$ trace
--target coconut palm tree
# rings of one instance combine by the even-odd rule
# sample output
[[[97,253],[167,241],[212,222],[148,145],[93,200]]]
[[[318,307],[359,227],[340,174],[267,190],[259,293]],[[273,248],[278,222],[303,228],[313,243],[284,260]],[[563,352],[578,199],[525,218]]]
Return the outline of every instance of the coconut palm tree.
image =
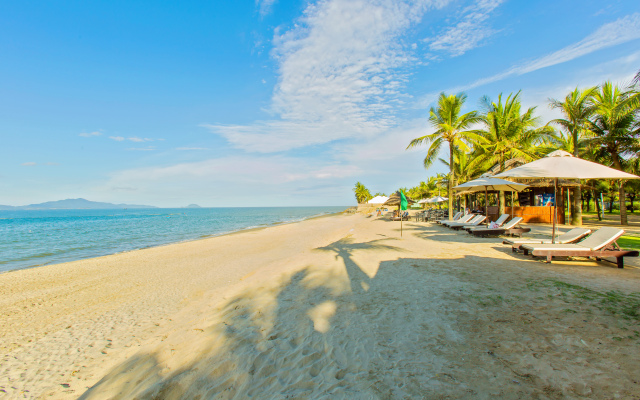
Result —
[[[596,158],[606,162],[618,170],[623,170],[624,160],[636,155],[638,148],[638,140],[640,136],[640,129],[637,117],[639,106],[639,93],[632,88],[622,89],[610,82],[606,82],[593,94],[594,115],[587,125],[592,136],[589,140],[589,144]],[[621,225],[628,225],[627,219],[624,184],[620,182],[619,187],[620,211]]]
[[[430,145],[426,156],[424,160],[424,165],[426,169],[433,163],[445,142],[449,145],[449,165],[454,167],[454,152],[457,150],[465,152],[469,151],[469,143],[476,135],[473,131],[468,129],[480,120],[476,111],[472,111],[462,114],[461,111],[467,97],[464,93],[453,95],[446,95],[444,92],[440,94],[437,107],[431,107],[429,118],[430,123],[436,130],[435,132],[424,136],[413,139],[408,146],[407,149],[419,146],[423,144]],[[449,210],[453,210],[453,190],[455,175],[452,168],[449,175],[448,202]],[[450,212],[448,217],[451,219],[454,213]]]
[[[353,189],[356,199],[359,204],[364,203],[368,201],[373,198],[373,197],[370,192],[362,183],[359,182],[358,181]]]
[[[475,144],[476,155],[471,165],[475,167],[482,166],[486,169],[496,164],[500,166],[500,171],[504,171],[506,161],[513,158],[521,158],[528,162],[539,158],[540,152],[539,145],[552,141],[556,136],[551,128],[547,126],[538,128],[539,118],[534,116],[535,107],[528,108],[525,112],[521,113],[520,91],[514,95],[510,93],[504,101],[500,93],[497,102],[493,102],[487,96],[482,99],[485,114],[480,118],[485,128],[476,131],[480,139]],[[505,201],[504,192],[499,192],[500,214],[505,213]]]
[[[592,102],[592,97],[598,87],[594,87],[583,90],[577,88],[568,94],[562,102],[554,99],[549,99],[551,108],[559,109],[565,118],[555,119],[548,123],[560,126],[562,130],[568,134],[572,144],[571,150],[565,149],[577,157],[580,155],[580,148],[581,140],[588,132],[587,125],[589,118],[593,115],[595,108]],[[571,224],[577,226],[582,226],[582,210],[581,187],[575,187],[572,194]]]
[[[455,162],[453,167],[455,176],[454,186],[474,179],[480,176],[484,171],[481,166],[475,165],[477,166],[472,165],[472,158],[470,154],[459,151],[456,151],[454,155],[454,160]],[[447,160],[439,158],[441,162],[451,169],[451,166]],[[466,208],[466,196],[462,198],[462,208]]]

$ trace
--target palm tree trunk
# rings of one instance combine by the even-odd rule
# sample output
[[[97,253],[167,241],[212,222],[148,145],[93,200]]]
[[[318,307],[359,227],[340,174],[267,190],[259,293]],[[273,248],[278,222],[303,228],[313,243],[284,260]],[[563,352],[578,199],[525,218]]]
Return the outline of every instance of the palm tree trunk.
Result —
[[[453,143],[449,141],[450,158],[449,162],[450,170],[449,178],[448,197],[448,216],[449,220],[453,220],[453,203],[454,169],[454,156]]]
[[[628,225],[627,217],[626,204],[625,192],[624,185],[624,180],[619,180],[619,193],[620,215],[620,221],[621,225]],[[614,166],[617,169],[621,171],[623,170],[618,154],[615,154],[613,158]]]
[[[503,191],[499,191],[499,215],[505,214],[506,213],[506,209],[505,192]]]
[[[626,205],[626,201],[624,185],[624,181],[620,181],[619,192],[620,214],[621,221],[621,225],[628,225],[627,214]]]
[[[578,187],[573,189],[572,210],[571,221],[571,225],[578,226],[582,226],[582,195],[581,189],[582,188]]]

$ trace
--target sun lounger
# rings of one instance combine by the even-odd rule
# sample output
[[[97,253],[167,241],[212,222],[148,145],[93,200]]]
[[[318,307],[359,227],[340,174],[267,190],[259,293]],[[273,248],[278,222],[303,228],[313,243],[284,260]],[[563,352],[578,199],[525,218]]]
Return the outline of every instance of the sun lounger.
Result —
[[[473,227],[476,227],[482,223],[486,218],[485,216],[480,215],[478,216],[468,223],[458,224],[450,224],[449,227],[455,230],[465,229]]]
[[[473,215],[473,214],[463,214],[462,212],[458,212],[451,221],[448,219],[439,220],[435,221],[436,223],[441,224],[452,222],[457,222],[462,220],[462,218],[469,216],[469,220]]]
[[[441,224],[445,226],[448,226],[453,223],[465,223],[469,222],[473,217],[474,219],[474,214],[467,214],[454,221],[445,220],[437,221]]]
[[[561,244],[575,243],[591,233],[591,229],[581,228],[574,228],[556,238],[556,243]],[[505,239],[502,244],[508,244],[512,246],[512,251],[515,252],[524,244],[551,244],[553,240],[547,239]]]
[[[509,214],[502,214],[495,222],[498,226],[495,228],[500,228],[506,221],[510,216]],[[480,226],[473,226],[465,228],[468,231],[478,229],[488,228],[488,224],[487,226],[482,226],[478,225]]]
[[[508,234],[521,233],[524,231],[529,231],[530,229],[525,230],[525,229],[515,227],[522,221],[522,217],[516,217],[511,220],[499,228],[479,228],[469,231],[470,234],[481,237],[494,236]]]
[[[615,257],[616,259],[618,268],[624,268],[624,256],[638,257],[639,251],[625,251],[620,249],[616,242],[624,233],[624,230],[611,227],[603,227],[594,232],[590,236],[578,243],[574,244],[525,244],[520,246],[525,255],[545,257],[547,262],[551,262],[553,257],[594,257],[598,260],[608,257]]]
[[[450,228],[454,226],[461,226],[465,225],[474,224],[476,220],[478,220],[484,216],[480,215],[474,215],[472,218],[466,221],[454,221],[446,223],[441,224]]]

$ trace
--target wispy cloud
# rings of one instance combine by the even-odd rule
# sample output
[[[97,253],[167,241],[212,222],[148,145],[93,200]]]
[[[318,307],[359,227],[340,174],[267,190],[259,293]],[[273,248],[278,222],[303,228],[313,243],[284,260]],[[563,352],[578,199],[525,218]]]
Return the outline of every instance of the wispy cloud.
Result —
[[[268,15],[271,12],[273,4],[274,4],[278,1],[276,0],[256,0],[256,5],[261,15],[264,16]]]
[[[209,148],[199,147],[179,147],[175,149],[181,151],[187,151],[204,150],[209,150]]]
[[[505,0],[478,0],[474,4],[463,9],[457,19],[459,21],[453,26],[446,28],[444,32],[434,37],[425,39],[425,42],[429,43],[429,49],[433,51],[444,51],[455,57],[459,56],[472,49],[479,47],[486,38],[497,32],[489,26],[487,22],[491,13]]]
[[[635,13],[602,26],[579,42],[572,44],[557,51],[532,61],[519,65],[514,66],[507,70],[498,74],[478,80],[469,85],[464,87],[465,90],[477,87],[504,79],[511,76],[521,75],[555,65],[570,61],[593,52],[630,41],[640,39],[640,13]]]
[[[38,165],[51,166],[56,166],[60,165],[59,163],[55,162],[46,162],[42,163],[32,162],[27,162],[20,164],[23,166],[34,166]]]
[[[395,124],[394,112],[406,99],[402,91],[408,77],[401,68],[412,60],[410,52],[396,40],[432,6],[443,6],[447,1],[443,0],[408,2],[393,0],[366,1],[362,0],[331,0],[309,5],[300,21],[293,29],[283,33],[276,31],[273,54],[279,65],[279,79],[273,94],[271,112],[279,118],[247,125],[206,124],[202,125],[226,138],[232,145],[249,151],[262,152],[276,152],[309,145],[325,143],[341,139],[379,134]]]
[[[124,141],[126,140],[138,143],[148,142],[157,141],[155,140],[161,141],[165,139],[142,138],[138,137],[130,137],[126,138],[121,136],[111,136],[108,138],[117,141]]]
[[[153,146],[147,146],[149,147],[139,148],[128,148],[125,150],[130,151],[154,151],[157,149]]]
[[[85,137],[90,137],[101,136],[102,134],[102,133],[98,131],[93,131],[95,132],[83,132],[78,135],[78,136]]]

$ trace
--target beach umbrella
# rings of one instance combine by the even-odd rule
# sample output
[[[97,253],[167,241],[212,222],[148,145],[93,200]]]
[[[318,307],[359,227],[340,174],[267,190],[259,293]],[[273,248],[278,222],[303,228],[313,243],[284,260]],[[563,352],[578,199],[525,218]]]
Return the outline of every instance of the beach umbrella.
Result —
[[[383,205],[395,206],[395,205],[399,206],[400,211],[404,208],[406,210],[407,205],[415,204],[415,201],[410,198],[399,191],[389,197],[389,199]],[[401,231],[401,237],[402,235],[402,222],[403,218],[402,217],[400,212]]]
[[[389,198],[386,196],[376,196],[367,202],[367,204],[384,204]]]
[[[482,177],[477,179],[458,185],[453,188],[456,192],[476,192],[484,190],[485,194],[485,216],[487,216],[487,209],[488,203],[487,199],[489,190],[496,191],[521,191],[528,187],[528,185],[514,182],[494,177]]]
[[[557,211],[556,194],[558,179],[640,179],[640,177],[593,162],[581,159],[563,150],[556,150],[545,157],[529,163],[495,175],[496,178],[502,177],[523,178],[554,178],[554,201],[552,237],[552,243],[555,243],[555,238]]]
[[[426,202],[431,203],[438,203],[443,202],[448,200],[448,198],[440,196],[436,196],[436,197],[431,198],[426,201]]]

